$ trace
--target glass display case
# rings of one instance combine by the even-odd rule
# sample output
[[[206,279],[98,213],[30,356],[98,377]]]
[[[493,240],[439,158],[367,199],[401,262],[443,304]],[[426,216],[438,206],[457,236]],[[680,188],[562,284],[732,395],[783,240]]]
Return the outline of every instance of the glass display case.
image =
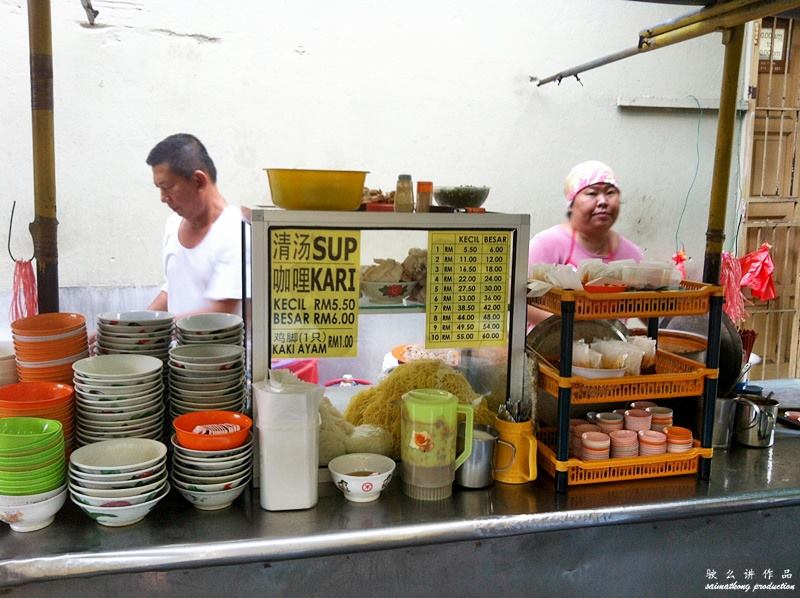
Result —
[[[245,310],[252,381],[262,380],[270,365],[301,364],[321,384],[348,376],[374,384],[397,364],[434,354],[462,372],[477,393],[486,396],[492,410],[508,398],[519,400],[526,395],[523,382],[529,216],[492,213],[407,213],[286,211],[270,207],[257,206],[242,208],[250,239],[250,259]]]

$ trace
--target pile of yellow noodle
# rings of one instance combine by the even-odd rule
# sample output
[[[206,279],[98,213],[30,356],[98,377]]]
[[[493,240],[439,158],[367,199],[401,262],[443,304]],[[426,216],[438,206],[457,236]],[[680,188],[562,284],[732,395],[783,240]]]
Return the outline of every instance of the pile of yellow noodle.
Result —
[[[371,424],[379,426],[390,432],[394,439],[393,458],[400,458],[400,407],[403,394],[411,390],[431,388],[445,390],[455,395],[462,404],[472,405],[475,410],[474,423],[492,424],[494,417],[484,399],[474,392],[469,383],[461,373],[439,360],[418,360],[399,366],[376,385],[355,395],[351,400],[344,414],[345,419],[353,425]]]

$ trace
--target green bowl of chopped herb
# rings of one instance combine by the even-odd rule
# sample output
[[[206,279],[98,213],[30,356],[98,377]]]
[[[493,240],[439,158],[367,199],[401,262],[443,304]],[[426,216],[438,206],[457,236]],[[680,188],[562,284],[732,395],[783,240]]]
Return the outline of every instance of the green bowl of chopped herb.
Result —
[[[435,187],[434,192],[434,198],[436,203],[440,206],[449,207],[459,209],[481,207],[486,200],[490,191],[490,187],[460,186],[453,186],[451,187]]]

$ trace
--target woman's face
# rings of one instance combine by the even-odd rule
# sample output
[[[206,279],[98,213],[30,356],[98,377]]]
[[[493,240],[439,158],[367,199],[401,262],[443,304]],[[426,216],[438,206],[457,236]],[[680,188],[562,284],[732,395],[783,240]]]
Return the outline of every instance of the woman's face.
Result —
[[[569,221],[575,230],[588,235],[607,232],[614,224],[618,216],[620,205],[620,192],[615,186],[607,183],[598,183],[582,189],[575,197],[572,204]]]

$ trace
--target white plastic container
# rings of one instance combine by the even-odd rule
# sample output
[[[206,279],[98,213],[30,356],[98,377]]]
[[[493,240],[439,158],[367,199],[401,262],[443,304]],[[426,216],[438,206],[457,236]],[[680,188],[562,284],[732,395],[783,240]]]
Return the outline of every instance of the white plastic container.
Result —
[[[255,411],[259,445],[260,504],[263,509],[274,511],[306,509],[316,505],[318,497],[317,491],[319,456],[319,407],[323,394],[322,387],[299,380],[293,373],[285,370],[272,370],[269,380],[256,383],[254,389]]]

